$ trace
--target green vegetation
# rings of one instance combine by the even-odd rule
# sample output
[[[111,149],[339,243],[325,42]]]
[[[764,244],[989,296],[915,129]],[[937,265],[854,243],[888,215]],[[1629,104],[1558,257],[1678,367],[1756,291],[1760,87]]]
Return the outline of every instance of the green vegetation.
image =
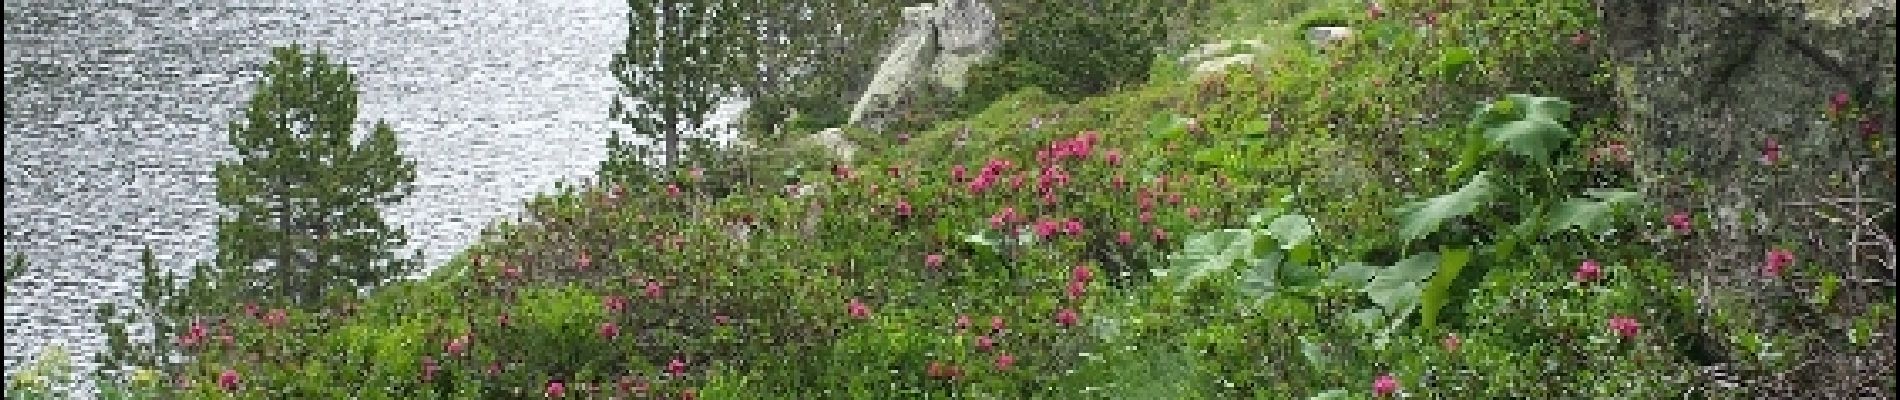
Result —
[[[217,201],[230,212],[218,220],[217,272],[203,273],[196,279],[213,278],[222,301],[251,301],[314,308],[326,293],[364,289],[405,273],[415,261],[396,258],[394,252],[406,244],[407,233],[384,222],[379,207],[395,203],[408,195],[415,177],[415,165],[401,156],[394,130],[380,121],[367,136],[356,136],[357,94],[354,79],[344,66],[330,63],[322,53],[307,54],[296,46],[273,50],[273,61],[265,67],[266,77],[250,100],[242,121],[230,124],[228,141],[237,150],[238,160],[220,163],[215,174],[218,182]]]
[[[718,153],[728,162],[577,187],[533,199],[520,223],[499,223],[476,245],[426,279],[403,282],[314,310],[250,311],[232,301],[204,309],[229,318],[159,335],[149,348],[192,356],[181,365],[156,365],[170,386],[108,375],[109,381],[187,397],[284,398],[606,398],[641,393],[667,398],[1312,398],[1572,398],[1757,397],[1707,382],[1696,370],[1718,358],[1747,371],[1771,371],[1817,358],[1799,344],[1822,340],[1872,347],[1876,327],[1893,323],[1893,307],[1875,307],[1839,337],[1801,338],[1751,331],[1726,321],[1751,310],[1727,307],[1711,313],[1658,250],[1695,228],[1694,216],[1655,207],[1643,197],[1619,141],[1605,65],[1577,35],[1596,25],[1590,3],[1582,0],[1461,2],[1391,1],[1376,9],[1330,2],[1291,6],[1216,1],[1186,15],[1214,22],[1181,34],[1200,40],[1261,38],[1272,48],[1251,66],[1198,78],[1163,73],[1173,50],[1104,55],[1083,75],[991,75],[1000,94],[956,118],[929,121],[911,136],[848,130],[864,153],[848,164],[785,137],[747,131],[763,150]],[[1293,45],[1301,27],[1323,20],[1350,25],[1358,33],[1325,49]],[[1775,252],[1759,267],[1769,281],[1812,267]],[[997,65],[1065,64],[1067,55],[1018,50]],[[1061,49],[1072,36],[1025,34],[1018,49]],[[1733,335],[1712,339],[1696,334],[1705,323],[1733,329]],[[1105,21],[1036,28],[1058,32]],[[1072,79],[1132,86],[1076,86]]]

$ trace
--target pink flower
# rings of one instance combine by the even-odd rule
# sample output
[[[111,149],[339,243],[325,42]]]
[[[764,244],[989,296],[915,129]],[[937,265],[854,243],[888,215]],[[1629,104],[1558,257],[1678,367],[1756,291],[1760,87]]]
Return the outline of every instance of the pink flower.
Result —
[[[677,376],[684,373],[687,367],[686,363],[684,362],[682,358],[676,357],[669,361],[667,368],[667,373]]]
[[[1059,201],[1055,193],[1052,191],[1043,194],[1041,198],[1043,204],[1053,206]]]
[[[1778,163],[1781,147],[1775,139],[1771,137],[1765,140],[1762,151],[1762,156],[1761,161],[1765,164],[1773,165]]]
[[[976,342],[977,351],[986,352],[990,350],[994,347],[994,340],[989,336],[986,335],[977,337]]]
[[[1588,32],[1579,31],[1571,37],[1571,43],[1576,46],[1586,46],[1590,44],[1592,38]]]
[[[997,370],[1001,371],[1010,369],[1016,361],[1015,357],[1007,353],[1004,353],[997,356],[995,363]]]
[[[1143,189],[1141,193],[1138,194],[1137,203],[1139,208],[1143,211],[1148,211],[1153,209],[1155,205],[1155,200]]]
[[[728,325],[730,322],[730,317],[724,314],[715,314],[713,317],[715,324],[721,326]]]
[[[1092,280],[1094,274],[1092,269],[1086,264],[1079,264],[1072,268],[1072,281],[1086,282]]]
[[[1457,352],[1462,344],[1461,338],[1455,333],[1448,333],[1443,340],[1443,345],[1447,352]]]
[[[1383,397],[1391,395],[1399,389],[1400,383],[1396,378],[1389,374],[1383,374],[1374,380],[1373,386],[1373,390],[1376,396]]]
[[[470,341],[470,335],[465,334],[452,340],[446,344],[446,352],[453,356],[460,356],[466,353],[467,347]]]
[[[1121,231],[1117,233],[1117,242],[1122,245],[1126,246],[1128,245],[1132,245],[1134,240],[1131,232],[1125,231]]]
[[[1086,283],[1082,281],[1070,281],[1065,292],[1070,299],[1079,299],[1083,295],[1086,288]]]
[[[926,255],[924,264],[927,268],[934,269],[941,267],[945,260],[944,254],[933,254],[935,253]]]
[[[617,324],[610,322],[602,322],[599,326],[599,333],[602,338],[611,340],[617,337],[620,333],[620,329]]]
[[[992,216],[990,221],[992,228],[1000,230],[1007,224],[1013,223],[1018,221],[1019,216],[1013,207],[1007,207]]]
[[[1057,222],[1045,219],[1039,221],[1034,227],[1035,234],[1041,239],[1046,239],[1055,234],[1058,229]]]
[[[1083,231],[1083,223],[1077,218],[1069,218],[1064,225],[1064,233],[1071,235],[1080,235]]]
[[[1160,242],[1165,242],[1168,238],[1168,232],[1161,228],[1157,227],[1152,229],[1152,235],[1155,241]]]
[[[870,313],[869,307],[863,303],[857,298],[851,298],[847,305],[848,314],[853,318],[858,319],[865,319],[869,317]]]
[[[585,251],[581,251],[578,256],[576,261],[579,268],[583,270],[590,269],[592,262],[591,256]]]
[[[1689,214],[1685,212],[1678,212],[1669,216],[1668,222],[1677,233],[1682,234],[1690,234],[1693,228],[1693,221]]]
[[[219,374],[217,381],[219,387],[227,391],[236,391],[240,382],[240,374],[234,369],[227,368]]]
[[[1169,193],[1167,199],[1168,203],[1171,205],[1179,205],[1182,201],[1182,196],[1178,193]],[[1184,182],[1187,179],[1183,179]]]
[[[422,370],[422,382],[428,382],[432,381],[434,375],[439,371],[439,367],[432,357],[427,356],[423,356],[421,360]]]
[[[1384,10],[1382,6],[1375,2],[1376,3],[1370,3],[1366,11],[1368,19],[1373,20],[1379,19],[1384,15]]]
[[[1123,175],[1117,174],[1112,178],[1111,183],[1111,187],[1118,190],[1122,189],[1126,184],[1126,179]]]
[[[896,214],[901,217],[907,217],[911,216],[913,210],[911,205],[907,201],[899,200],[896,205]]]
[[[260,314],[259,306],[254,303],[246,303],[243,305],[244,313],[248,316],[254,318],[258,318]]]
[[[991,319],[991,326],[994,331],[1000,331],[1005,328],[1005,324],[1004,319],[1000,316],[993,316]]]
[[[1881,131],[1880,126],[1878,121],[1870,114],[1862,117],[1858,125],[1860,133],[1863,135],[1863,139],[1869,139]]]
[[[1786,267],[1792,265],[1795,260],[1791,251],[1783,249],[1775,249],[1767,252],[1764,270],[1764,274],[1770,277],[1778,277]]]
[[[833,171],[835,177],[841,180],[847,180],[852,179],[852,171],[850,167],[842,165],[834,165]]]
[[[1634,318],[1622,316],[1614,316],[1608,322],[1609,328],[1618,335],[1626,339],[1635,338],[1641,326]]]
[[[1108,164],[1112,166],[1118,166],[1121,164],[1123,157],[1122,153],[1116,149],[1109,149],[1103,153],[1103,157]]]
[[[503,368],[502,364],[498,361],[494,361],[489,363],[485,370],[485,374],[491,376],[498,375],[502,372]]]
[[[657,299],[661,297],[663,293],[662,285],[656,280],[647,280],[644,290],[644,295],[650,299]]]
[[[966,168],[962,165],[954,165],[951,170],[952,182],[962,182],[965,178],[966,172],[967,174]]]
[[[270,310],[264,318],[264,325],[271,328],[278,328],[287,324],[288,320],[287,310],[279,308]]]
[[[603,297],[603,305],[604,309],[611,313],[618,313],[626,310],[629,304],[628,300],[625,296],[617,295],[611,295]]]
[[[514,279],[520,279],[522,276],[522,271],[517,267],[511,266],[507,266],[503,268],[503,273],[507,278]]]
[[[508,313],[503,313],[498,315],[497,319],[498,325],[503,327],[507,327],[511,325],[511,319]]]
[[[1076,325],[1079,317],[1076,311],[1070,308],[1065,308],[1057,312],[1055,319],[1057,324],[1064,327],[1072,327]]]
[[[1831,115],[1839,115],[1845,112],[1851,101],[1850,95],[1846,91],[1841,91],[1835,93],[1830,99],[1828,106],[1828,113]]]
[[[1593,260],[1585,260],[1580,265],[1574,274],[1575,281],[1586,283],[1592,282],[1600,278],[1602,273],[1599,264]]]
[[[1152,223],[1154,219],[1154,214],[1150,211],[1144,211],[1139,214],[1138,218],[1140,222],[1145,224]]]
[[[666,187],[667,194],[669,197],[676,198],[681,195],[681,191],[679,187],[675,184],[667,184]]]
[[[681,390],[680,396],[680,400],[696,400],[697,398],[695,389],[691,388],[687,388]]]
[[[565,391],[565,386],[563,382],[559,380],[550,380],[547,385],[546,390],[546,397],[553,398],[557,398],[564,397]]]
[[[1186,210],[1186,214],[1189,219],[1198,219],[1201,210],[1197,207],[1190,207]]]
[[[961,331],[967,329],[971,326],[972,322],[968,315],[960,315],[956,318],[954,324],[955,328]]]

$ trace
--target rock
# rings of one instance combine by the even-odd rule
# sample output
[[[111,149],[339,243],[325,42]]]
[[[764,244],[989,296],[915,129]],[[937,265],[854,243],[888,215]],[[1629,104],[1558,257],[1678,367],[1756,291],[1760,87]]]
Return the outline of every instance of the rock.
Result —
[[[1199,45],[1177,60],[1182,66],[1189,69],[1194,77],[1199,77],[1224,71],[1233,66],[1254,64],[1258,54],[1267,50],[1265,44],[1261,40],[1230,40]]]
[[[1314,27],[1307,30],[1307,38],[1315,47],[1326,48],[1336,42],[1349,38],[1354,34],[1350,27]]]
[[[869,85],[854,105],[849,118],[849,124],[879,130],[902,106],[904,100],[930,85],[956,90],[962,90],[969,69],[994,54],[1000,44],[994,12],[980,0],[944,0],[939,3],[914,6],[903,9],[904,23],[895,32],[890,50],[884,56]]]
[[[816,133],[801,141],[805,145],[815,146],[829,150],[839,159],[848,163],[852,160],[857,150],[857,146],[844,137],[842,128],[829,128]]]
[[[1604,46],[1618,68],[1616,94],[1623,129],[1632,133],[1632,147],[1645,192],[1665,210],[1689,211],[1709,221],[1692,235],[1668,238],[1672,264],[1684,269],[1683,282],[1703,282],[1696,295],[1702,299],[1721,297],[1761,314],[1754,328],[1817,337],[1827,331],[1806,323],[1788,323],[1795,315],[1775,306],[1794,294],[1763,289],[1758,262],[1772,248],[1789,245],[1801,252],[1802,265],[1824,266],[1839,273],[1891,277],[1896,257],[1891,247],[1861,245],[1882,222],[1857,218],[1824,218],[1819,215],[1852,215],[1851,207],[1830,199],[1870,199],[1890,205],[1895,195],[1894,174],[1895,13],[1893,0],[1767,0],[1728,2],[1702,1],[1598,0]],[[1806,341],[1790,345],[1816,352],[1798,373],[1746,375],[1734,398],[1858,397],[1861,389],[1886,385],[1861,367],[1894,363],[1893,342],[1856,349]],[[1760,162],[1764,142],[1772,137],[1789,150],[1776,166]],[[1846,96],[1849,108],[1872,112],[1835,118],[1826,111],[1835,95]],[[1870,139],[1856,130],[1860,115],[1868,115],[1877,128]],[[1843,291],[1839,299],[1867,298],[1871,286]],[[1843,301],[1831,308],[1853,310],[1855,301]],[[1828,313],[1814,317],[1835,320],[1852,315]],[[1703,337],[1720,338],[1727,333],[1705,330]],[[1710,339],[1717,346],[1726,346],[1726,340]]]

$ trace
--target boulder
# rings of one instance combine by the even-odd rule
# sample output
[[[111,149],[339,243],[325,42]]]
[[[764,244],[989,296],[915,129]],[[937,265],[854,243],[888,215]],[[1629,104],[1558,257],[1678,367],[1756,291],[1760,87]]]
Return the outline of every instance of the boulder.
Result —
[[[1336,42],[1349,38],[1353,35],[1353,31],[1347,27],[1312,27],[1307,30],[1306,35],[1308,41],[1316,47],[1322,48],[1326,48]]]
[[[881,61],[871,81],[852,109],[849,124],[878,130],[898,113],[906,99],[930,85],[960,91],[965,85],[968,70],[994,54],[1000,44],[995,13],[980,0],[944,0],[938,3],[908,7],[902,10],[904,22],[894,33],[891,46]]]
[[[1251,65],[1255,63],[1257,55],[1266,50],[1265,44],[1259,40],[1228,40],[1219,42],[1199,45],[1177,60],[1182,66],[1189,69],[1194,77],[1198,77],[1221,72],[1235,66]]]
[[[1893,340],[1858,347],[1845,344],[1825,327],[1848,324],[1895,282],[1896,257],[1893,236],[1894,175],[1895,9],[1893,0],[1777,0],[1713,1],[1596,0],[1603,26],[1599,49],[1607,50],[1617,68],[1617,100],[1645,192],[1667,212],[1692,214],[1697,221],[1693,235],[1658,235],[1686,286],[1694,288],[1703,308],[1747,309],[1755,317],[1747,328],[1807,338],[1791,345],[1812,357],[1797,366],[1767,373],[1744,371],[1741,379],[1715,378],[1737,382],[1739,392],[1715,397],[1771,398],[1802,397],[1852,398],[1879,394],[1864,390],[1892,386],[1891,373],[1869,369],[1894,363]],[[1782,307],[1807,295],[1793,292],[1821,274],[1889,283],[1882,285],[1847,285],[1826,308]],[[1800,255],[1799,266],[1779,278],[1762,273],[1763,255],[1774,249],[1791,249]],[[1740,353],[1717,326],[1699,333],[1723,356]],[[1706,361],[1712,369],[1736,362],[1720,357]],[[1879,330],[1889,337],[1895,333],[1890,325]],[[1775,148],[1774,163],[1764,154]]]

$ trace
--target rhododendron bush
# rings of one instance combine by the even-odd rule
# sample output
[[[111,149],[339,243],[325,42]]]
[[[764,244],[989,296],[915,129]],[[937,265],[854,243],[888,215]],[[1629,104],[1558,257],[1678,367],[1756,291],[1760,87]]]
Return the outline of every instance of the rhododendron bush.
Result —
[[[1892,307],[1878,308],[1827,338],[1742,330],[1713,339],[1690,328],[1739,319],[1746,309],[1707,310],[1696,288],[1658,254],[1673,241],[1711,233],[1707,211],[1664,209],[1635,191],[1639,177],[1614,118],[1590,33],[1596,17],[1587,1],[1537,2],[1536,7],[1417,0],[1351,4],[1350,13],[1322,7],[1301,18],[1349,24],[1356,36],[1322,49],[1284,38],[1253,67],[1187,78],[1161,72],[1145,85],[1065,104],[1033,89],[1000,98],[984,111],[903,134],[846,130],[866,150],[850,161],[771,151],[740,154],[762,173],[730,174],[685,170],[636,180],[589,182],[530,200],[521,218],[495,224],[477,244],[433,274],[312,311],[211,303],[160,318],[171,327],[147,347],[183,358],[140,366],[164,372],[155,390],[193,397],[280,398],[1587,398],[1660,398],[1725,388],[1705,371],[1717,364],[1771,372],[1824,354],[1804,354],[1804,339],[1891,346]],[[1772,287],[1818,293],[1833,290],[1795,280],[1812,270],[1800,245],[1788,244],[1735,263]],[[1767,165],[1789,165],[1791,142],[1767,141],[1757,159]],[[1789,293],[1789,308],[1822,301]],[[1215,7],[1245,16],[1248,4]]]

